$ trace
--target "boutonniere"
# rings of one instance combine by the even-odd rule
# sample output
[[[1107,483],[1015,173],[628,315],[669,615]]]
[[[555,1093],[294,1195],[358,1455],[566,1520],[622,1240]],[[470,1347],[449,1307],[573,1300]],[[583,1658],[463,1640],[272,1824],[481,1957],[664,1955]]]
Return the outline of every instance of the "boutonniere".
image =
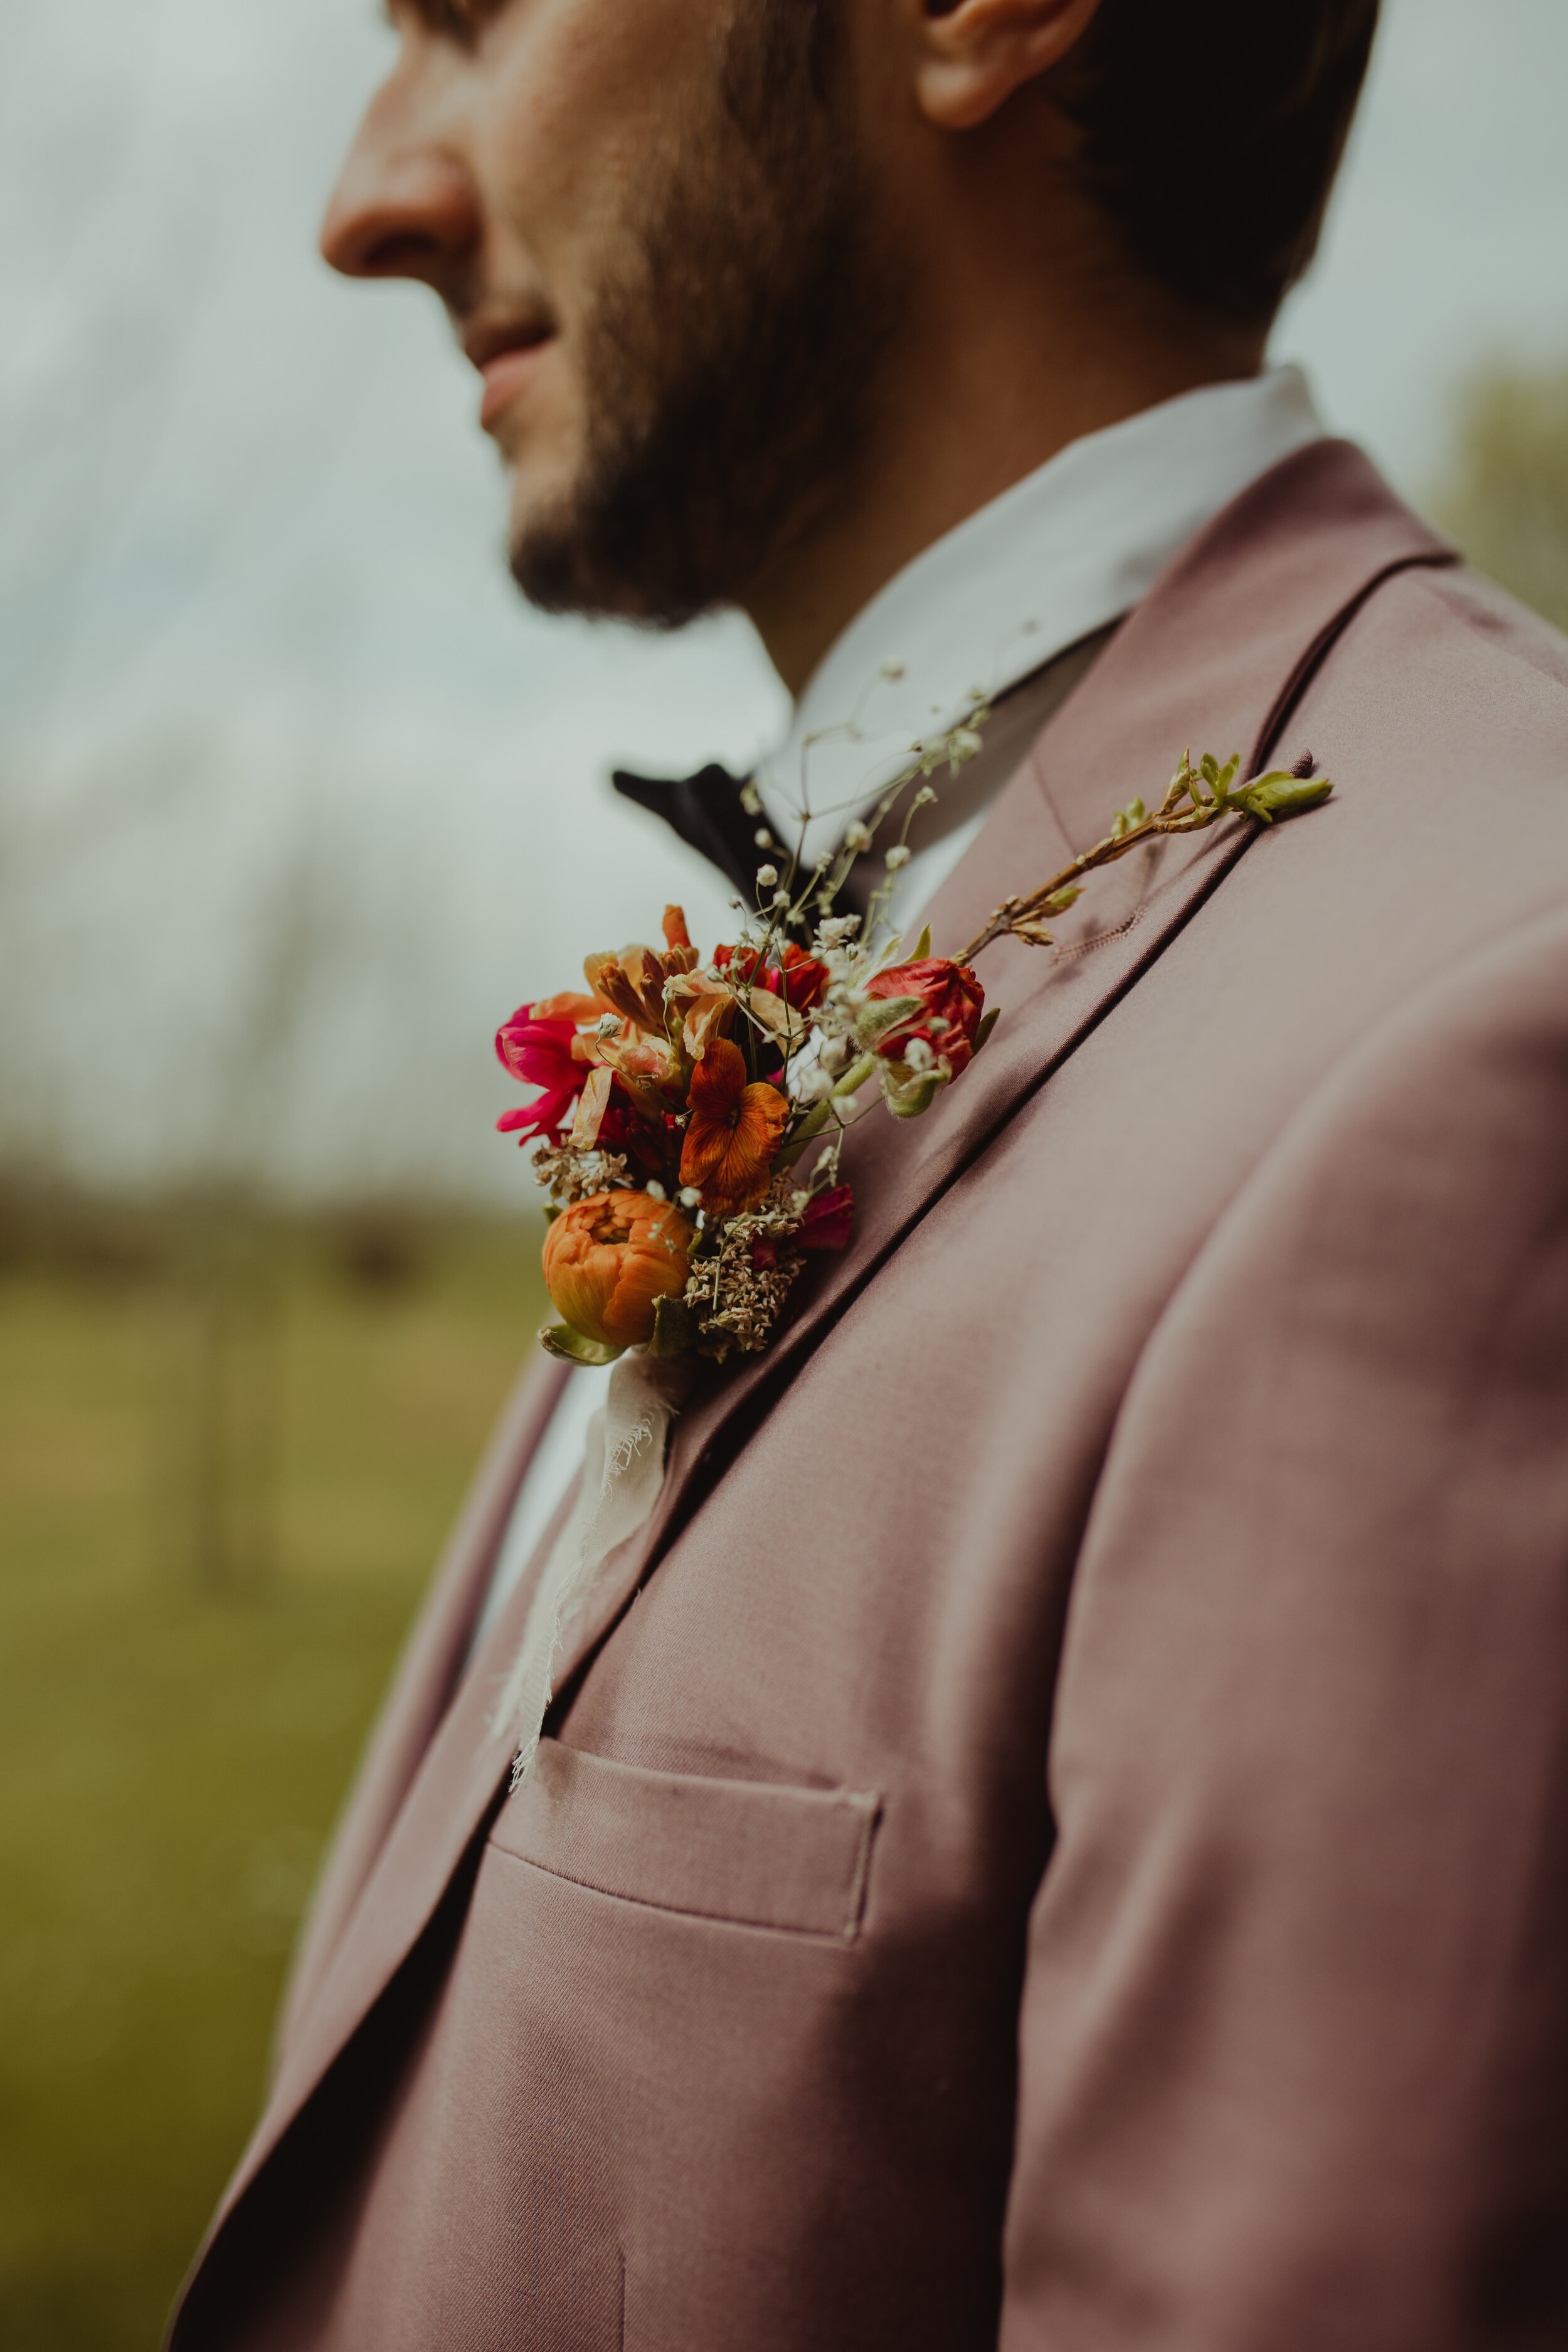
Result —
[[[1269,824],[1324,800],[1331,782],[1281,771],[1238,786],[1239,761],[1183,761],[1160,807],[1119,810],[1106,836],[1037,889],[1006,901],[958,955],[934,956],[928,929],[907,958],[886,919],[893,882],[910,857],[909,824],[936,797],[928,778],[976,754],[987,712],[978,704],[957,729],[918,752],[866,818],[850,824],[839,852],[803,874],[801,856],[760,866],[753,909],[742,908],[734,940],[702,957],[678,907],[665,909],[662,948],[638,945],[587,956],[584,988],[522,1005],[499,1031],[496,1048],[509,1074],[540,1091],[498,1124],[529,1145],[550,1218],[542,1269],[560,1321],[540,1335],[548,1350],[577,1365],[617,1365],[590,1430],[574,1505],[537,1580],[527,1623],[491,1720],[514,1743],[513,1786],[530,1776],[564,1640],[595,1592],[600,1568],[650,1517],[662,1484],[666,1440],[697,1362],[765,1349],[810,1254],[848,1245],[855,1202],[839,1163],[847,1129],[879,1104],[901,1119],[921,1116],[966,1072],[995,1025],[973,962],[999,937],[1050,945],[1049,919],[1075,903],[1090,874],[1159,835],[1198,831],[1230,814]],[[864,918],[836,910],[847,873],[907,798],[902,823]]]
[[[1119,809],[1106,835],[1039,887],[1005,901],[955,956],[933,955],[929,928],[908,957],[885,920],[894,878],[910,858],[910,823],[937,798],[927,779],[943,764],[954,772],[980,749],[987,711],[980,706],[895,778],[868,819],[850,824],[837,856],[802,874],[799,857],[759,866],[755,908],[742,909],[734,940],[701,956],[678,907],[665,909],[662,949],[636,945],[586,958],[584,988],[521,1006],[497,1034],[497,1053],[510,1076],[542,1091],[498,1124],[529,1144],[551,1222],[542,1254],[546,1286],[561,1320],[540,1335],[548,1349],[576,1363],[607,1365],[630,1349],[664,1360],[752,1353],[766,1348],[809,1255],[847,1245],[855,1204],[839,1168],[845,1133],[879,1102],[899,1118],[921,1117],[968,1068],[995,1026],[973,963],[1000,937],[1051,945],[1050,921],[1076,902],[1091,874],[1155,836],[1203,830],[1227,814],[1268,824],[1319,804],[1333,788],[1305,763],[1238,784],[1239,761],[1184,757],[1160,805]],[[836,911],[845,880],[908,794],[902,823],[864,918]]]

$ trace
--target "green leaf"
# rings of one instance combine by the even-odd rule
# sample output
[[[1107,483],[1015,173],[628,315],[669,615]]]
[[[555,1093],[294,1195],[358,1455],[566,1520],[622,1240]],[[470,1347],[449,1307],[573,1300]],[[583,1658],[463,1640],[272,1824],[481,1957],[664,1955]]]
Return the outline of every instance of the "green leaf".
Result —
[[[1045,912],[1053,915],[1066,913],[1084,893],[1079,886],[1069,886],[1054,894],[1046,903]]]
[[[977,1027],[972,1048],[972,1055],[977,1055],[987,1043],[1000,1017],[1000,1008],[993,1008],[984,1013]]]
[[[598,1367],[612,1364],[625,1352],[624,1348],[605,1345],[591,1340],[564,1323],[542,1328],[537,1337],[547,1352],[572,1364]]]
[[[1219,771],[1218,764],[1212,753],[1204,753],[1200,762],[1200,770],[1205,781],[1212,787],[1217,784],[1219,778]]]
[[[1265,824],[1297,816],[1324,802],[1333,791],[1332,780],[1325,778],[1300,782],[1286,771],[1279,771],[1249,782],[1237,797],[1237,803]]]
[[[1126,814],[1130,823],[1134,824],[1142,823],[1147,815],[1147,810],[1141,797],[1136,797],[1128,806]]]
[[[923,929],[916,944],[911,961],[921,961],[931,957],[932,943],[932,934],[931,926],[927,924]]]
[[[949,1082],[939,1070],[918,1074],[910,1072],[901,1064],[884,1062],[882,1066],[883,1096],[888,1108],[896,1117],[906,1119],[919,1117],[928,1110],[942,1087]]]
[[[688,1353],[694,1343],[695,1332],[692,1315],[682,1300],[666,1295],[656,1301],[654,1331],[648,1346],[648,1354],[661,1360]]]
[[[863,1047],[872,1046],[883,1036],[923,1009],[923,1000],[916,995],[871,1002],[855,1024],[855,1039]]]
[[[552,1224],[563,1212],[560,1207],[553,1205],[545,1205],[543,1214],[547,1226]]]

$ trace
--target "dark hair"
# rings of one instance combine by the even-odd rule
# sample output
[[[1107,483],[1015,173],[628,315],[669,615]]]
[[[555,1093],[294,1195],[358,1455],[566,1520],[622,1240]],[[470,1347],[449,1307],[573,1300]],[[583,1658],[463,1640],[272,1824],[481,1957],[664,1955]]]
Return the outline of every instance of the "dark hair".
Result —
[[[1265,324],[1311,259],[1370,55],[1379,0],[1104,0],[1059,79],[1056,95],[1082,134],[1079,168],[1141,269],[1193,305],[1250,324]]]

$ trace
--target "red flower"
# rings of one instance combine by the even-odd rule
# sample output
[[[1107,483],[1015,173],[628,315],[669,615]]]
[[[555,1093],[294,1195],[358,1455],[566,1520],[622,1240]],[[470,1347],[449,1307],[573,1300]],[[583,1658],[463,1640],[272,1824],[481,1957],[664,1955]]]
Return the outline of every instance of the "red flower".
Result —
[[[874,999],[920,998],[921,1009],[878,1039],[876,1052],[893,1060],[905,1060],[910,1044],[918,1039],[948,1061],[955,1077],[972,1059],[974,1037],[984,1008],[984,991],[972,968],[942,958],[927,958],[886,970],[867,983],[867,994]]]
[[[543,1090],[531,1103],[502,1115],[497,1123],[499,1132],[518,1134],[521,1143],[538,1136],[557,1144],[587,1075],[586,1066],[573,1059],[572,1047],[576,1030],[572,1019],[537,1020],[533,1004],[521,1006],[496,1034],[497,1056],[512,1077]]]
[[[774,995],[783,994],[795,1011],[808,1012],[821,1000],[830,976],[825,965],[795,942],[787,942],[781,950],[774,947],[768,962],[751,984],[763,987]],[[713,964],[720,971],[726,971],[740,951],[732,947],[721,946],[715,950]]]

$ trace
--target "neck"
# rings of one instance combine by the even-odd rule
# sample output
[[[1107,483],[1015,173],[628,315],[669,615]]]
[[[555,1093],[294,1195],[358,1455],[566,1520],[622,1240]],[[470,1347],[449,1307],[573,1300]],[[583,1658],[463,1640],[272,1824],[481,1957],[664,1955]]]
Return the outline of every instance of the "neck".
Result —
[[[998,238],[939,274],[925,272],[907,308],[918,326],[889,351],[877,446],[856,494],[811,541],[800,545],[748,595],[747,609],[783,681],[796,698],[827,649],[864,604],[922,550],[1073,441],[1202,384],[1255,375],[1262,362],[1265,331],[1194,316],[1146,284],[1131,280],[1120,258],[1078,242],[1074,267],[1041,269],[1039,253],[1018,252],[1018,239]]]

